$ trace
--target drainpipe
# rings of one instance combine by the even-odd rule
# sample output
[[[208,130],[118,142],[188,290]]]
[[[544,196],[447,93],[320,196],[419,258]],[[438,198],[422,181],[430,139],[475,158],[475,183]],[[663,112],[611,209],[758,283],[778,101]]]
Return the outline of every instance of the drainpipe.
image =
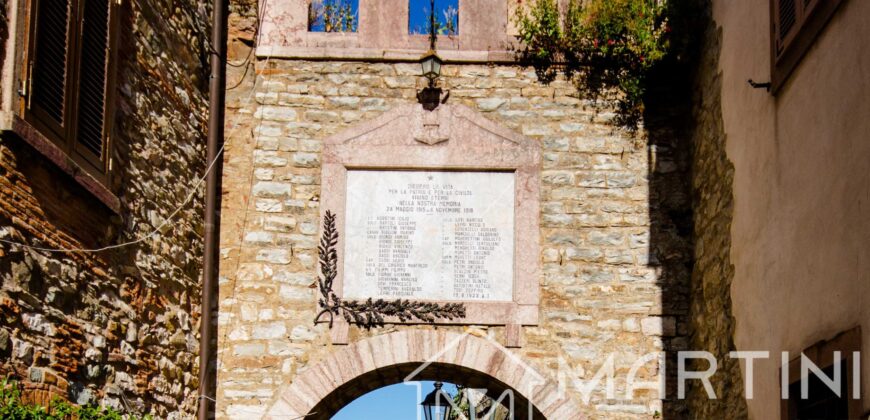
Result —
[[[215,280],[217,276],[219,228],[218,206],[219,194],[218,189],[221,171],[220,161],[216,161],[224,136],[225,76],[227,20],[227,0],[214,0],[210,58],[209,103],[209,114],[206,165],[216,162],[206,176],[205,213],[204,218],[204,246],[201,319],[199,395],[198,420],[208,420],[214,408],[215,397],[213,363],[209,356],[214,354],[212,343],[214,336],[212,312],[217,293]]]

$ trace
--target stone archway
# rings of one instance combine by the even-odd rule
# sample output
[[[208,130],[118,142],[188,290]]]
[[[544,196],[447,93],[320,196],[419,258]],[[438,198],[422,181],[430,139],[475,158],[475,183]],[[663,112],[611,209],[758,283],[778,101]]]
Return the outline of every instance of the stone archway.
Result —
[[[409,376],[415,379],[449,379],[487,388],[496,397],[506,390],[512,390],[516,398],[516,408],[524,413],[529,404],[533,405],[536,419],[582,419],[580,406],[559,391],[556,382],[545,377],[515,354],[490,339],[455,332],[417,329],[391,333],[362,340],[342,348],[299,374],[294,382],[282,388],[264,418],[277,420],[300,417],[308,415],[307,419],[328,419],[330,414],[365,393],[385,385],[400,382]]]

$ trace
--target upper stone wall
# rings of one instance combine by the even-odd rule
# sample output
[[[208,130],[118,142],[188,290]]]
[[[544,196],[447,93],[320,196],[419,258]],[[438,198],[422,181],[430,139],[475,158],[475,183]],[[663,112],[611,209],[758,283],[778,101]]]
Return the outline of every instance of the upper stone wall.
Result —
[[[116,167],[121,169],[117,190],[121,210],[114,212],[14,134],[5,132],[0,139],[0,238],[47,248],[96,248],[144,238],[140,243],[102,252],[50,252],[0,244],[0,374],[21,380],[36,400],[45,403],[55,394],[79,403],[94,402],[141,414],[150,413],[159,418],[192,417],[196,408],[199,301],[202,252],[202,186],[188,203],[184,201],[205,170],[205,121],[207,117],[205,38],[209,33],[210,2],[149,0],[123,3],[115,123]],[[180,207],[179,212],[158,235],[146,237]]]
[[[440,83],[451,93],[447,103],[465,105],[497,124],[540,142],[543,150],[540,225],[542,275],[538,281],[541,293],[539,326],[523,328],[522,347],[515,353],[555,378],[558,368],[570,375],[561,378],[592,379],[612,351],[615,357],[617,398],[607,400],[601,391],[593,395],[586,413],[595,418],[643,418],[677,409],[651,392],[639,391],[634,400],[623,400],[626,373],[637,356],[685,345],[686,325],[683,320],[689,251],[676,230],[665,202],[686,204],[649,181],[666,173],[679,183],[682,169],[665,147],[649,148],[646,136],[622,132],[612,123],[613,113],[594,111],[587,100],[577,99],[575,87],[561,78],[546,86],[538,81],[533,70],[514,66],[445,65]],[[415,102],[416,91],[425,86],[418,63],[376,63],[341,61],[309,61],[268,58],[256,62],[256,74],[244,80],[228,104],[226,163],[223,178],[218,394],[218,417],[226,418],[262,415],[276,398],[280,386],[294,381],[298,373],[335,352],[326,324],[311,325],[318,308],[313,284],[316,278],[316,249],[320,220],[322,140],[401,105]],[[431,326],[392,326],[371,332],[351,328],[350,341],[398,330],[427,328]],[[470,331],[504,341],[504,327],[470,327]],[[660,369],[652,362],[639,372],[639,380],[654,381]],[[579,400],[579,392],[569,385],[572,398]],[[461,332],[463,327],[437,327]],[[675,135],[664,129],[659,136]]]

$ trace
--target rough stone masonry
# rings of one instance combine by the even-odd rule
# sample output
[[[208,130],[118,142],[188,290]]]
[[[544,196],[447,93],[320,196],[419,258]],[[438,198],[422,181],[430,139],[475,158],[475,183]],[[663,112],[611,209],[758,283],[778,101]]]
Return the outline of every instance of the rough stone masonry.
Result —
[[[541,325],[524,328],[524,342],[518,353],[554,378],[559,367],[582,379],[591,379],[611,352],[615,352],[617,398],[607,399],[602,391],[592,395],[588,414],[594,418],[644,418],[680,407],[645,391],[638,391],[634,400],[623,400],[626,373],[636,356],[685,344],[685,284],[689,271],[663,269],[671,260],[685,266],[687,251],[678,234],[651,236],[652,224],[668,225],[656,200],[663,200],[650,186],[650,177],[681,170],[668,153],[649,148],[645,136],[627,133],[615,127],[609,112],[596,112],[589,102],[578,98],[574,86],[561,79],[544,86],[531,69],[504,65],[444,65],[441,82],[450,93],[450,103],[467,105],[497,123],[540,142],[543,148],[541,224]],[[239,85],[254,90],[252,101],[240,94],[229,100],[228,134],[223,185],[217,411],[222,419],[264,414],[281,385],[291,383],[297,374],[334,351],[326,325],[311,325],[318,308],[312,284],[316,278],[322,139],[402,104],[415,102],[416,91],[425,86],[418,63],[372,63],[345,61],[308,61],[270,58],[256,61],[256,72]],[[351,342],[369,335],[428,326],[393,326],[369,333],[351,328]],[[476,332],[503,339],[504,327],[470,327]],[[652,363],[640,372],[640,380],[654,381],[659,369]],[[438,327],[459,330],[463,327]]]
[[[131,246],[98,253],[38,251],[0,243],[0,375],[20,381],[29,400],[46,404],[56,395],[80,404],[93,403],[156,418],[189,418],[195,414],[198,382],[197,375],[198,330],[202,255],[202,187],[187,206],[182,208],[167,230]],[[96,248],[142,238],[164,222],[183,202],[204,171],[206,102],[204,67],[211,1],[122,1],[119,57],[117,118],[114,124],[115,163],[120,170],[117,185],[111,186],[121,203],[118,213],[111,210],[13,133],[4,132],[0,138],[0,238],[47,248]],[[2,2],[5,19],[9,2]]]

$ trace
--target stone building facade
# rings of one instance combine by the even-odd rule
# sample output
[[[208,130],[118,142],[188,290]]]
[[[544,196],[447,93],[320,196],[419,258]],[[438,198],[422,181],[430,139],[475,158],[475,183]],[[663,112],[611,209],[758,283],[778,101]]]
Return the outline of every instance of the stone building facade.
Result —
[[[312,324],[317,311],[317,248],[321,219],[322,170],[324,139],[416,101],[416,93],[425,86],[418,59],[426,50],[426,38],[401,35],[402,15],[370,24],[397,32],[396,50],[387,48],[391,39],[366,26],[365,14],[384,7],[380,2],[361,3],[360,34],[311,34],[299,22],[297,2],[267,3],[266,7],[287,9],[264,13],[258,38],[250,28],[258,13],[236,3],[230,44],[239,62],[249,55],[253,38],[258,40],[252,69],[230,69],[229,83],[240,86],[228,99],[227,134],[222,203],[217,411],[219,419],[288,414],[301,383],[345,354],[379,341],[404,349],[407,334],[449,334],[468,332],[507,344],[505,326],[391,326],[370,331],[350,327],[349,345],[333,344],[327,324]],[[631,134],[613,123],[614,114],[578,96],[573,84],[560,78],[548,84],[540,82],[532,69],[515,65],[504,43],[510,40],[506,3],[496,8],[497,31],[468,50],[462,45],[463,16],[475,16],[485,11],[481,2],[460,2],[460,39],[439,40],[439,53],[447,59],[439,84],[450,92],[447,104],[465,106],[489,121],[539,143],[542,151],[540,221],[540,299],[539,324],[521,327],[521,344],[510,353],[566,385],[572,402],[584,399],[570,378],[591,379],[614,353],[616,395],[608,399],[602,388],[582,405],[584,414],[594,418],[642,418],[683,412],[680,402],[661,397],[657,390],[637,390],[633,398],[624,398],[626,377],[637,358],[648,353],[686,347],[691,247],[674,209],[689,207],[684,180],[688,171],[687,160],[676,161],[672,136],[683,135],[664,126],[654,129],[658,144],[652,148],[646,128]],[[656,382],[661,367],[655,359],[636,372],[638,380]],[[357,384],[353,396],[389,382],[383,379]],[[461,383],[469,376],[441,377]],[[341,403],[324,402],[336,410]]]
[[[781,351],[789,351],[788,372],[798,352],[807,351],[817,363],[829,362],[831,350],[858,351],[870,347],[866,278],[867,141],[866,84],[868,3],[855,0],[799,3],[836,5],[800,10],[813,35],[800,35],[801,54],[771,47],[776,8],[750,6],[748,2],[703,1],[690,62],[667,63],[652,73],[643,125],[634,133],[618,127],[612,111],[581,96],[568,80],[541,83],[533,70],[515,63],[510,1],[460,0],[457,35],[438,38],[438,53],[446,60],[438,84],[449,93],[443,106],[503,138],[519,138],[540,150],[538,231],[522,233],[541,245],[532,257],[539,269],[536,311],[527,323],[392,324],[371,330],[318,322],[318,245],[328,181],[322,178],[326,144],[386,116],[411,115],[397,131],[412,135],[419,91],[427,86],[418,61],[429,46],[425,36],[409,34],[408,1],[361,0],[356,33],[309,32],[307,0],[230,1],[228,82],[221,197],[216,417],[221,418],[281,418],[312,413],[324,418],[367,391],[414,376],[519,393],[520,404],[547,418],[788,418],[790,408],[780,400]],[[29,398],[44,403],[55,395],[163,418],[192,418],[197,406],[202,217],[208,41],[210,2],[120,1],[117,6],[116,75],[107,126],[112,141],[104,178],[52,141],[28,117],[33,0],[1,0],[0,167],[0,373],[22,382]],[[718,399],[710,399],[699,381],[690,381],[686,399],[675,398],[675,350],[707,350],[715,356],[720,368],[711,380]],[[848,409],[867,417],[870,362],[864,354],[848,358],[850,380],[864,385]],[[728,356],[734,350],[767,351],[770,356],[754,362],[755,377],[747,377],[747,363]],[[606,376],[590,395],[578,385],[612,369],[615,394],[606,395]],[[626,396],[628,377],[655,385],[667,366],[665,394],[652,385]],[[644,355],[655,355],[636,369],[633,364]]]
[[[106,106],[116,111],[107,128],[111,133],[112,182],[99,181],[25,120],[20,87],[28,81],[21,69],[26,59],[30,21],[36,18],[36,1],[3,1],[3,33],[2,134],[0,138],[0,240],[0,317],[0,375],[20,382],[32,400],[45,403],[57,395],[77,403],[92,403],[158,418],[183,418],[196,414],[198,331],[202,258],[202,189],[198,182],[204,173],[208,31],[211,2],[122,1],[111,16],[118,27],[116,81],[108,86],[115,98]],[[53,251],[44,249],[97,249],[129,242],[135,243],[99,252]]]

